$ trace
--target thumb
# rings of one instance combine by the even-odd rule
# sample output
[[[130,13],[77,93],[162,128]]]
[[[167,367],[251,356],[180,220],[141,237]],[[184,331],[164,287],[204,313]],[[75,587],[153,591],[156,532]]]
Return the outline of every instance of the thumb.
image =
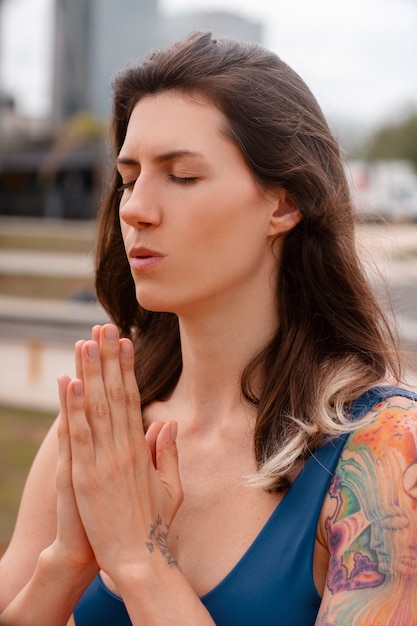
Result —
[[[57,378],[59,392],[60,410],[58,420],[58,426],[57,430],[58,440],[58,453],[56,479],[58,489],[64,489],[68,487],[72,487],[72,459],[67,410],[67,389],[71,379],[67,376],[62,375]]]
[[[176,421],[170,421],[163,426],[158,435],[156,442],[156,467],[160,480],[165,486],[175,507],[175,513],[183,501],[183,491],[180,477],[178,451],[176,441],[178,426]]]

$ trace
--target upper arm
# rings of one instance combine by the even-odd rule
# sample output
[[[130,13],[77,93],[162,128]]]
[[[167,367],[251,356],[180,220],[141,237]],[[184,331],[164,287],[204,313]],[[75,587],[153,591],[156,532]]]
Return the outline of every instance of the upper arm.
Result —
[[[324,626],[352,625],[356,626],[381,625],[411,626],[417,624],[417,402],[395,396],[374,408],[375,417],[372,422],[351,434],[342,453],[327,496],[325,525],[330,556],[326,587],[316,624]]]
[[[48,433],[37,454],[30,471],[25,485],[14,532],[10,543],[0,563],[0,613],[30,578],[34,570],[40,552],[54,540],[56,535],[56,468],[58,447],[57,442],[57,421],[55,421]]]

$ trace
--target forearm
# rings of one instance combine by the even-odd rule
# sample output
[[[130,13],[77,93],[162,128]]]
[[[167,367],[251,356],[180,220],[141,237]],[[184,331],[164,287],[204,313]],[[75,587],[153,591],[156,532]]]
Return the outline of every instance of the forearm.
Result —
[[[77,602],[96,573],[96,569],[90,567],[88,571],[81,571],[74,568],[64,566],[55,555],[52,545],[40,554],[36,568],[30,580],[0,615],[0,626],[65,626],[68,621]]]
[[[123,598],[125,604],[131,620],[134,626],[186,626],[214,626],[215,623],[197,595],[181,571],[175,566],[170,566],[165,562],[159,562],[155,568],[155,562],[130,568],[119,574],[117,583],[118,591]],[[159,560],[158,556],[154,553],[155,560]]]

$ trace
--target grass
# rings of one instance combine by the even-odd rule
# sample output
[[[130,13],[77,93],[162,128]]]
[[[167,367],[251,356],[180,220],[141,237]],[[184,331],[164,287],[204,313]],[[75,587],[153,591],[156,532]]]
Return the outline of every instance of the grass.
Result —
[[[11,538],[24,485],[27,475],[38,448],[46,433],[56,416],[55,414],[0,406],[0,553],[4,550]]]
[[[31,465],[41,442],[54,419],[55,414],[9,407],[0,405],[0,556],[6,547],[12,534],[24,485]],[[86,253],[92,250],[94,243],[94,224],[54,223],[28,220],[9,220],[1,219],[0,224],[0,249],[17,250]],[[34,276],[0,274],[0,295],[33,297],[47,299],[68,299],[80,294],[91,292],[93,279],[72,277]]]

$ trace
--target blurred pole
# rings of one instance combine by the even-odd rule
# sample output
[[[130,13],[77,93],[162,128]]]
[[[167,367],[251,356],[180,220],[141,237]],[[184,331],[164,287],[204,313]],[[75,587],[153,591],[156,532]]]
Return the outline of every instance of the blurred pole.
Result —
[[[44,347],[40,340],[35,339],[30,341],[28,345],[28,377],[29,381],[33,384],[37,383],[41,380],[42,376],[42,367]]]

